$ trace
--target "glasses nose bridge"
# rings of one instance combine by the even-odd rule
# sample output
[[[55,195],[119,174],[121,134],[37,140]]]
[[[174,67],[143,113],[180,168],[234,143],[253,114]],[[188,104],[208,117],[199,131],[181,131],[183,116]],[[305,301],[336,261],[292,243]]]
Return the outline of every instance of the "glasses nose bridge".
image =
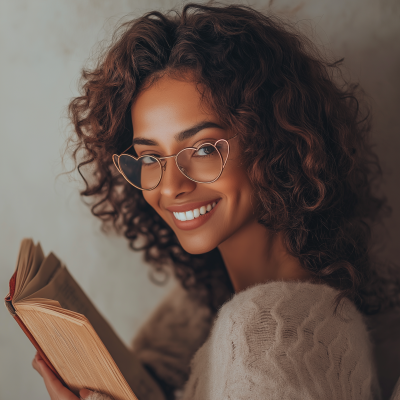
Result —
[[[163,172],[165,172],[167,163],[166,160],[167,159],[171,158],[175,158],[175,165],[176,163],[176,158],[177,154],[174,155],[166,156],[159,159]]]

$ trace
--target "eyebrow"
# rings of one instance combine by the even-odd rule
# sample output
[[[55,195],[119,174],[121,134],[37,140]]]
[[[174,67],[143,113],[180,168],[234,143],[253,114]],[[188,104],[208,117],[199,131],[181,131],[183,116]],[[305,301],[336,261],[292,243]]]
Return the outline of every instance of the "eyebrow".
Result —
[[[180,132],[174,135],[174,137],[177,142],[181,142],[193,136],[202,130],[210,128],[215,128],[224,129],[221,126],[213,122],[208,121],[204,121],[197,124],[190,128]],[[145,145],[154,146],[159,145],[157,141],[150,139],[143,138],[137,137],[138,138],[133,138],[132,145]]]

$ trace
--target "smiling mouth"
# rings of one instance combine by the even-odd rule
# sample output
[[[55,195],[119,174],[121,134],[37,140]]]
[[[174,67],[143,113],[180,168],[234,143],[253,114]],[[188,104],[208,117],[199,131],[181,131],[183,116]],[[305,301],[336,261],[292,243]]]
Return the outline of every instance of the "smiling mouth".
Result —
[[[181,221],[188,221],[199,218],[203,215],[207,214],[209,212],[216,206],[217,202],[213,202],[195,209],[184,212],[173,212],[174,217],[178,220]]]

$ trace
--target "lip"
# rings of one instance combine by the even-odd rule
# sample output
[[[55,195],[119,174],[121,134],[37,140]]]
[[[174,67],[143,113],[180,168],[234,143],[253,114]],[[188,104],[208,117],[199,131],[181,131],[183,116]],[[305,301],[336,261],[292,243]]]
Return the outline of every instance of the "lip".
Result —
[[[198,217],[192,220],[184,221],[177,220],[173,215],[172,212],[185,212],[183,211],[175,211],[175,207],[178,206],[174,206],[174,211],[171,211],[172,206],[168,208],[171,213],[172,218],[176,226],[181,230],[190,230],[195,229],[206,223],[213,215],[215,211],[219,204],[219,200],[212,200],[217,203],[213,209],[205,214]],[[209,200],[208,202],[196,203],[190,203],[190,206],[198,204],[205,205],[210,203]],[[192,208],[188,208],[187,205],[182,205],[180,210],[183,210],[182,206],[186,206],[185,210],[188,211],[194,209]],[[199,206],[196,206],[193,208],[199,208]]]
[[[214,202],[218,203],[220,199],[221,198],[217,198],[217,199],[208,200],[200,202],[186,203],[187,204],[168,206],[170,207],[166,207],[167,210],[173,212],[184,212],[188,211],[205,206]],[[187,221],[182,221],[185,222]]]

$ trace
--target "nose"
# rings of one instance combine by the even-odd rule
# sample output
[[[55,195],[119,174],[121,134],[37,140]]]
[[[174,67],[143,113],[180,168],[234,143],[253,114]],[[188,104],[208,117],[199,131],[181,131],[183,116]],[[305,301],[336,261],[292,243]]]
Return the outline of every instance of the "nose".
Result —
[[[173,158],[165,159],[162,163],[163,173],[161,181],[159,185],[160,187],[160,193],[164,196],[174,199],[183,194],[188,193],[192,191],[196,188],[197,183],[187,178],[178,168]]]

